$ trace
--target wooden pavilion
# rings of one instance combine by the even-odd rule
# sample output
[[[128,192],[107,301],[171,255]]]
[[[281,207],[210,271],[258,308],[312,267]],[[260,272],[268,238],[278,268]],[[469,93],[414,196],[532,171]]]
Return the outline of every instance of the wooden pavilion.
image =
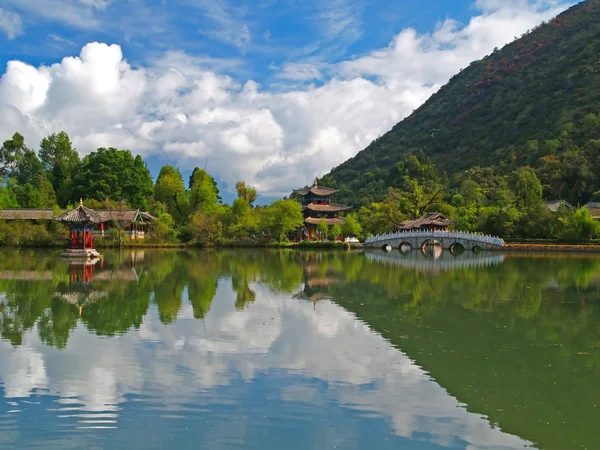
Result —
[[[333,188],[318,186],[317,180],[315,179],[313,186],[294,190],[294,193],[301,197],[302,208],[304,219],[305,227],[303,231],[303,237],[313,238],[316,235],[317,227],[322,221],[330,226],[335,225],[344,225],[345,219],[339,214],[352,208],[348,206],[340,204],[335,204],[330,202],[330,196],[339,191]]]
[[[95,210],[85,207],[80,200],[80,206],[59,216],[57,220],[67,225],[70,230],[70,243],[69,247],[63,256],[78,258],[93,258],[101,256],[94,248],[94,228],[99,224],[103,223],[103,220]]]
[[[419,230],[438,231],[448,231],[449,227],[455,222],[439,212],[429,212],[417,219],[406,220],[399,225],[398,230],[401,231],[415,231]]]

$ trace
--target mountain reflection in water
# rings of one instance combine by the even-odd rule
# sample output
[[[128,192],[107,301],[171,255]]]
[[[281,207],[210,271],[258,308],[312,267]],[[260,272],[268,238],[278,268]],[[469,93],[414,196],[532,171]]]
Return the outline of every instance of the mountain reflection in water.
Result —
[[[600,260],[590,257],[519,257],[490,254],[454,256],[444,253],[436,262],[419,254],[273,251],[206,252],[149,250],[106,254],[104,260],[81,266],[61,259],[54,252],[24,251],[0,254],[0,447],[89,447],[322,448],[521,448],[528,445],[543,448],[595,448],[600,438],[595,422],[599,403],[600,319],[598,299]]]

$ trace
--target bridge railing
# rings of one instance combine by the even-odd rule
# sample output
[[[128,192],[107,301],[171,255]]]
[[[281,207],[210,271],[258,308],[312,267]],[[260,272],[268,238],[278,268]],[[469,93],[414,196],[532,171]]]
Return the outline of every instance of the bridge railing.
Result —
[[[364,244],[369,244],[381,242],[389,240],[414,238],[445,239],[465,239],[469,240],[493,245],[504,246],[504,240],[498,237],[480,233],[472,233],[456,231],[438,231],[421,230],[417,231],[402,231],[374,236],[366,239]]]

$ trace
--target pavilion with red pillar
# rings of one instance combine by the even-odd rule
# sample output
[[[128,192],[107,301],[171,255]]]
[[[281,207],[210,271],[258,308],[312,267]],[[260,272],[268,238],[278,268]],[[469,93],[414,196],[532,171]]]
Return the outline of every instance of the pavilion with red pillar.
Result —
[[[68,225],[70,232],[69,247],[63,255],[75,258],[94,258],[101,255],[94,249],[94,239],[93,232],[95,227],[103,221],[97,212],[84,206],[80,199],[80,206],[59,216],[58,220]]]

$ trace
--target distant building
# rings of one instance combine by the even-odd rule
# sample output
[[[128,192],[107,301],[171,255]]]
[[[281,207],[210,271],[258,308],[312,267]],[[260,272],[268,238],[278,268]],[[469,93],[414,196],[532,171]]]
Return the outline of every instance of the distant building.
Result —
[[[313,186],[294,190],[294,192],[301,197],[302,209],[304,217],[306,237],[313,237],[316,233],[317,226],[323,221],[328,225],[344,225],[345,219],[339,214],[352,208],[348,206],[340,204],[335,204],[331,203],[329,198],[338,191],[332,188],[318,186],[316,179]]]
[[[13,220],[28,220],[32,221],[47,220],[52,220],[55,218],[53,209],[27,209],[23,208],[21,209],[6,209],[0,210],[0,220],[10,221]]]
[[[548,210],[552,212],[556,212],[562,207],[572,211],[576,210],[575,209],[571,204],[564,200],[553,200],[549,201],[544,202]]]
[[[398,228],[399,231],[431,230],[436,231],[446,231],[455,222],[438,212],[430,212],[417,219],[413,219],[402,222]]]
[[[600,220],[600,202],[588,202],[584,207],[588,209],[593,219]]]

